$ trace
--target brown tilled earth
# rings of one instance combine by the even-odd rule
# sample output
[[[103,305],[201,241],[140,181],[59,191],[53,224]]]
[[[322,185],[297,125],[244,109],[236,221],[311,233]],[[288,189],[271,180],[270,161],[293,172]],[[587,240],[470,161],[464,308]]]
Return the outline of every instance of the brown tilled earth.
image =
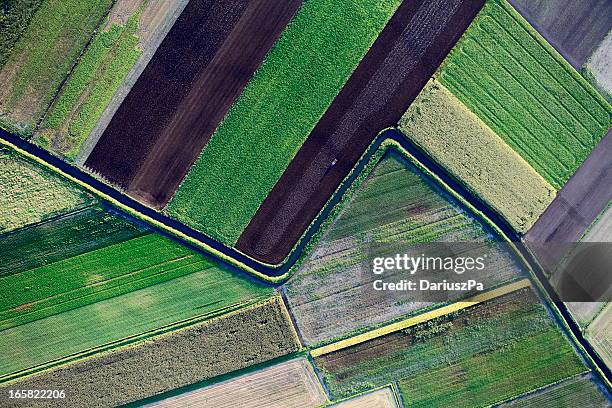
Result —
[[[465,30],[484,3],[484,0],[468,1],[457,0],[447,1],[441,0],[429,1],[404,1],[299,151],[283,175],[261,206],[237,242],[237,248],[259,260],[274,264],[284,259],[342,181],[355,165],[379,131],[390,126],[394,126]]]
[[[107,127],[100,140],[84,164],[108,180],[128,190],[130,194],[157,208],[163,207],[168,201],[235,99],[251,77],[282,30],[301,4],[301,0],[274,2],[267,0],[191,0],[170,31]]]

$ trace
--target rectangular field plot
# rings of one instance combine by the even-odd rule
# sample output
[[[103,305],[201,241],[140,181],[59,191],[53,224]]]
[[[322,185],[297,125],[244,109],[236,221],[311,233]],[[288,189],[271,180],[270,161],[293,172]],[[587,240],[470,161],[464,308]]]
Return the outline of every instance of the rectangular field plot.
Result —
[[[323,371],[325,382],[334,397],[343,396],[397,380],[404,404],[413,407],[464,407],[487,406],[585,371],[586,369],[567,340],[559,331],[545,309],[530,289],[523,289],[504,296],[499,297],[360,344],[317,357],[314,362]]]
[[[234,244],[263,201],[320,118],[332,102],[398,6],[400,0],[353,0],[342,2],[331,0],[310,0],[305,3],[283,33],[210,140],[167,207],[169,213],[190,226],[200,230],[225,243]]]
[[[344,335],[348,332],[384,322],[432,305],[440,300],[430,299],[422,292],[399,291],[395,292],[372,290],[373,281],[381,278],[371,272],[371,263],[374,257],[409,251],[418,245],[433,242],[474,242],[469,250],[489,254],[490,267],[480,278],[488,288],[520,277],[521,269],[517,262],[499,248],[490,249],[489,244],[495,240],[490,231],[439,188],[427,181],[421,173],[392,150],[375,167],[285,286],[285,293],[305,343],[312,344]],[[404,278],[403,271],[388,272],[387,281]],[[429,272],[423,271],[423,278],[429,278]],[[457,298],[470,293],[456,293]]]
[[[233,408],[239,402],[240,407],[245,408],[315,408],[327,402],[327,398],[320,383],[309,362],[304,357],[272,366],[197,390],[178,395],[146,406],[163,408],[168,407],[206,406],[218,408]]]
[[[6,276],[42,266],[89,252],[115,243],[119,243],[147,233],[145,227],[128,221],[98,206],[92,206],[32,226],[8,233],[0,234],[0,277]]]
[[[611,110],[610,105],[515,11],[503,0],[494,0],[488,2],[442,66],[437,79],[450,90],[473,112],[518,153],[555,188],[561,188],[603,136],[609,127]]]
[[[51,101],[56,91],[100,23],[112,4],[112,0],[43,0],[19,38],[11,48],[4,65],[0,64],[0,103],[0,123],[5,127],[24,133],[29,134]]]
[[[423,150],[437,161],[462,184],[486,202],[516,230],[525,234],[553,200],[556,191],[524,160],[445,88],[436,81],[431,80],[414,102],[399,123],[400,130]]]
[[[577,407],[592,408],[606,408],[610,406],[607,398],[590,377],[590,375],[581,375],[561,382],[500,405],[499,408],[573,408]]]
[[[0,233],[6,232],[56,216],[88,205],[93,201],[91,197],[77,187],[45,168],[22,157],[17,153],[0,146],[0,200]]]
[[[332,407],[337,408],[396,408],[397,406],[393,391],[389,388],[384,388],[379,390],[375,391],[356,397],[347,400],[330,406]]]
[[[116,296],[21,325],[0,331],[0,349],[5,350],[0,357],[0,378],[30,368],[35,369],[41,365],[105,345],[114,344],[129,338],[170,326],[175,323],[198,317],[214,316],[252,303],[272,295],[272,289],[239,276],[205,260],[200,260],[198,268],[191,264],[186,268],[194,268],[195,272]],[[27,313],[27,308],[22,308],[21,313]],[[56,308],[63,307],[61,303]]]
[[[0,392],[4,394],[10,389],[17,387],[21,389],[66,389],[66,398],[62,402],[71,407],[92,407],[92,397],[97,406],[117,406],[159,394],[270,360],[297,351],[299,343],[282,302],[276,297],[266,302],[150,339],[146,341],[82,360],[5,385],[0,386]],[[6,406],[22,406],[17,399],[16,405]]]

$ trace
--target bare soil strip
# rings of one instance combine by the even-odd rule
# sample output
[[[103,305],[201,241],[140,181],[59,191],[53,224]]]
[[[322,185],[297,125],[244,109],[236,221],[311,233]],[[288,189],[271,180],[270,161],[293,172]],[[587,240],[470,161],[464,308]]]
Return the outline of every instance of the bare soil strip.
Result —
[[[484,0],[470,1],[404,1],[337,97],[296,155],[283,175],[261,206],[237,242],[238,249],[259,260],[274,264],[283,260],[341,182],[345,178],[381,129],[395,125],[484,4]]]
[[[581,67],[597,46],[604,38],[612,25],[612,3],[608,0],[550,0],[544,1],[522,0],[508,0],[525,19],[529,21],[540,34],[545,38],[577,69]]]
[[[569,244],[578,240],[612,199],[612,143],[612,130],[610,130],[560,191],[550,205],[525,236],[525,240],[543,265],[550,268],[557,264],[567,249],[563,244]],[[551,242],[557,245],[551,246]]]
[[[167,202],[231,105],[249,80],[284,27],[300,5],[302,1],[274,2],[263,0],[192,0],[185,8],[113,118],[85,164],[108,180],[128,190],[130,194],[159,209]]]

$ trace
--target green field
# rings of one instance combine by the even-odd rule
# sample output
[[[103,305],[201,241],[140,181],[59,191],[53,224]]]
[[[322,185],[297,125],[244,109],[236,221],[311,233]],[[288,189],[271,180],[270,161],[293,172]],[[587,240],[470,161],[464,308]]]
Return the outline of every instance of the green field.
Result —
[[[492,0],[487,3],[456,47],[445,61],[438,75],[440,82],[455,94],[471,111],[475,113],[549,182],[556,188],[561,188],[606,132],[610,124],[611,107],[596,90],[582,77],[504,0]]]
[[[333,0],[307,0],[269,53],[266,59],[217,130],[169,204],[168,211],[171,215],[225,243],[234,244],[241,233],[311,131],[399,5],[400,0],[352,0],[340,2]]]
[[[468,189],[481,198],[516,230],[522,233],[527,232],[555,197],[555,189],[545,180],[524,160],[445,88],[433,79],[427,85],[412,104],[400,121],[399,129],[431,157],[438,161],[446,170]]]
[[[21,272],[95,250],[114,243],[122,242],[134,237],[145,234],[145,229],[118,216],[113,214],[99,206],[94,206],[82,210],[73,212],[36,225],[0,235],[0,277]]]
[[[534,294],[526,289],[421,324],[345,349],[315,358],[315,362],[322,371],[325,381],[333,396],[342,397],[396,381],[406,406],[433,407],[486,406],[555,382],[586,370],[566,338],[562,335]]]
[[[374,257],[407,252],[418,244],[432,242],[472,242],[470,250],[488,254],[490,265],[494,264],[490,274],[483,274],[479,277],[483,283],[492,286],[518,278],[521,272],[520,266],[505,253],[497,253],[487,247],[494,238],[486,228],[446,193],[426,179],[424,175],[394,151],[389,151],[376,165],[317,243],[285,286],[287,299],[306,344],[314,344],[344,335],[348,332],[388,321],[431,305],[423,293],[402,292],[381,294],[371,290],[372,281],[377,278],[371,273],[371,264]],[[399,278],[402,272],[390,273],[386,279]],[[428,273],[424,271],[421,277],[428,278]]]
[[[272,296],[272,288],[261,285],[207,261],[197,255],[201,260],[196,272],[91,304],[5,330],[0,331],[0,349],[4,351],[0,356],[0,377],[18,371],[33,367],[80,352],[173,324],[200,315],[215,315]]]
[[[23,133],[29,133],[51,101],[54,94],[111,6],[112,0],[44,0],[32,18],[28,26],[14,45],[10,56],[0,72],[0,83],[7,85],[0,88],[0,123],[14,130],[19,130]]]
[[[15,44],[29,24],[33,16],[43,0],[9,0],[2,3],[3,9],[0,15],[0,69],[5,64],[11,53]]]
[[[137,46],[139,39],[137,34],[140,11],[129,18],[125,25],[112,24],[106,31],[100,31],[94,38],[64,86],[47,115],[36,138],[36,142],[53,151],[64,155],[67,159],[74,160],[78,153],[82,144],[93,129],[124,78],[136,62],[141,53]]]
[[[587,376],[579,376],[561,382],[545,389],[501,405],[500,408],[572,408],[578,407],[587,408],[609,408],[608,400],[595,383]]]
[[[0,278],[0,293],[6,294],[0,299],[0,329],[8,328],[136,290],[211,267],[211,262],[195,252],[160,235],[153,233],[108,246],[32,269]]]
[[[2,233],[50,218],[90,204],[92,200],[90,196],[70,183],[49,170],[29,161],[13,151],[0,146],[0,200],[0,233]]]

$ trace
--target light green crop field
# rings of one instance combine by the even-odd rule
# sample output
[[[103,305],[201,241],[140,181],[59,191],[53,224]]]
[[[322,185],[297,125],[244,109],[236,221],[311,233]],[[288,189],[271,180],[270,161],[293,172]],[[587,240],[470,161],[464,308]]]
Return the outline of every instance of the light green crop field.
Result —
[[[592,408],[609,408],[608,400],[595,383],[588,376],[580,376],[566,380],[545,389],[501,405],[500,408],[573,408],[577,407]]]
[[[145,227],[130,222],[98,206],[92,206],[79,211],[73,212],[32,226],[8,233],[0,234],[0,277],[6,276],[46,265],[136,237],[147,233]]]
[[[13,151],[0,146],[0,234],[9,231],[59,215],[90,204],[93,200],[89,195],[52,172],[33,163],[21,157]]]
[[[475,115],[471,112],[449,91],[433,79],[425,87],[399,122],[399,129],[429,155],[434,158],[461,183],[486,202],[516,230],[522,233],[527,232],[555,197],[556,190],[523,159]]]
[[[296,272],[285,285],[288,302],[305,342],[310,345],[343,336],[350,332],[382,323],[433,305],[440,298],[428,300],[426,294],[410,292],[386,293],[384,297],[370,288],[377,277],[371,273],[372,258],[408,252],[420,244],[431,242],[471,242],[469,250],[487,254],[491,272],[478,277],[486,285],[494,286],[518,278],[521,272],[520,266],[506,253],[488,247],[495,239],[482,224],[438,187],[394,151],[389,151],[377,164],[302,263]],[[388,281],[397,281],[403,278],[401,270],[384,275]],[[419,278],[428,279],[429,273],[424,270]]]
[[[64,86],[46,117],[35,140],[39,144],[72,160],[76,157],[82,144],[93,129],[124,78],[136,62],[141,53],[137,46],[139,39],[137,34],[140,11],[129,18],[125,25],[112,24],[107,31],[100,31],[94,38]]]
[[[4,65],[12,52],[15,44],[19,39],[29,24],[36,11],[41,4],[43,0],[13,0],[13,1],[3,1],[3,10],[0,14],[0,68]]]
[[[111,6],[113,0],[45,0],[40,6],[15,44],[7,61],[0,72],[0,83],[4,84],[0,89],[0,123],[14,130],[29,133],[51,101],[54,94]]]
[[[441,83],[454,93],[471,111],[475,113],[552,185],[557,189],[561,188],[606,132],[610,124],[611,107],[595,89],[562,58],[505,0],[493,0],[488,2],[441,67],[438,77]]]
[[[164,327],[197,316],[213,316],[267,298],[273,294],[273,289],[237,275],[209,262],[201,262],[196,272],[91,304],[8,329],[0,332],[0,377],[87,350]]]
[[[400,0],[351,0],[340,2],[333,0],[307,0],[271,50],[263,63],[211,139],[167,207],[171,215],[191,226],[225,243],[234,244],[256,211],[318,121],[399,5]]]
[[[316,358],[315,363],[322,371],[326,384],[334,397],[343,397],[397,380],[405,406],[414,407],[480,407],[502,401],[582,372],[587,370],[568,341],[560,332],[535,295],[527,288],[425,323]]]

